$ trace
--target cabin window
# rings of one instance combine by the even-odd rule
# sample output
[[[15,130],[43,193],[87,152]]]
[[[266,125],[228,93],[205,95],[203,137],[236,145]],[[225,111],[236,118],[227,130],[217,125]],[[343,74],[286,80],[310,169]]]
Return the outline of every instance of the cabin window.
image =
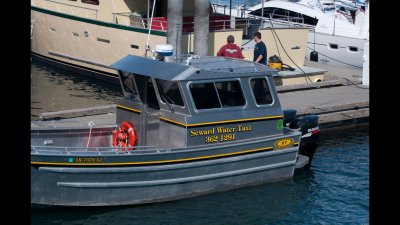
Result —
[[[330,49],[338,50],[338,44],[334,44],[330,43],[329,46]]]
[[[134,78],[132,73],[124,72],[123,71],[120,73],[121,81],[122,79],[123,88],[125,91],[131,94],[131,98],[133,99],[136,98],[137,94],[137,91],[134,84]]]
[[[221,108],[220,102],[219,101],[217,92],[213,83],[209,82],[211,83],[191,83],[189,86],[195,105],[197,109],[204,109]]]
[[[273,101],[271,93],[266,79],[264,78],[253,78],[255,79],[251,79],[250,84],[257,104],[260,105],[271,104]]]
[[[97,5],[99,5],[99,0],[81,0],[82,3],[92,4]]]
[[[110,40],[102,38],[97,38],[97,41],[106,43],[110,43]]]
[[[157,97],[155,91],[153,83],[150,77],[149,79],[148,77],[147,82],[147,105],[151,108],[159,110],[160,109]]]
[[[179,88],[178,84],[175,82],[165,80],[157,79],[156,78],[157,85],[159,89],[161,100],[161,101],[180,106],[184,106],[184,104]]]
[[[348,50],[351,52],[358,52],[358,47],[350,46],[349,45]]]
[[[216,82],[215,84],[222,106],[224,107],[241,106],[245,104],[244,96],[243,95],[239,81],[235,80],[237,81]]]

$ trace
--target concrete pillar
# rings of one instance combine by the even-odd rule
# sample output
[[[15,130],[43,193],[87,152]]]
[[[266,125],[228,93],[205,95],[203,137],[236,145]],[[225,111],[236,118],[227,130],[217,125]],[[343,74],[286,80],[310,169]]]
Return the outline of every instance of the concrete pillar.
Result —
[[[167,34],[167,43],[173,45],[174,51],[174,56],[180,57],[181,53],[182,26],[183,20],[183,0],[168,0],[167,26],[168,27]]]
[[[367,42],[364,46],[363,64],[362,82],[363,85],[369,85],[369,42]]]
[[[194,21],[194,52],[196,55],[203,56],[207,56],[208,54],[208,45],[209,23],[209,8],[210,4],[209,0],[193,0],[195,1],[194,8],[195,12]]]

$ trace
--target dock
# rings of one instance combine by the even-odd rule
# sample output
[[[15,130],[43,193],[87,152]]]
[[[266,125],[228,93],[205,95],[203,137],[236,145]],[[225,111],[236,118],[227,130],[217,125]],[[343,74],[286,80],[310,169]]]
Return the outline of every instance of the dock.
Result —
[[[323,82],[310,83],[280,86],[276,87],[281,104],[283,109],[293,109],[297,110],[297,115],[302,116],[314,114],[319,116],[320,130],[342,127],[350,127],[366,125],[369,121],[369,86],[362,85],[362,70],[358,68],[341,67],[337,66],[322,64],[306,60],[305,65],[322,69],[327,71]],[[106,105],[102,106],[42,113],[39,115],[41,120],[46,121],[42,123],[38,121],[31,126],[47,126],[49,120],[56,124],[61,125],[74,124],[79,119],[82,126],[86,126],[90,121],[95,121],[96,125],[115,123],[115,119],[116,105]]]

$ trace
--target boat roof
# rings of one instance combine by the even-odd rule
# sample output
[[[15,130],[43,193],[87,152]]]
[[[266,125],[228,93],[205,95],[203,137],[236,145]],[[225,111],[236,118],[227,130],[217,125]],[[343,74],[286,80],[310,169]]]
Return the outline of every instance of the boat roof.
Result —
[[[109,67],[114,69],[141,75],[143,75],[165,80],[178,81],[200,80],[211,79],[219,79],[245,77],[250,77],[272,75],[276,75],[278,71],[261,64],[255,63],[249,61],[231,58],[210,56],[198,58],[179,60],[179,63],[158,61],[138,56],[131,55],[127,55],[114,63]]]
[[[326,15],[320,11],[315,10],[312,8],[308,6],[294,2],[278,1],[267,1],[269,2],[264,2],[264,8],[271,7],[280,8],[291,11],[300,13],[314,18],[315,17],[319,18],[321,17],[325,17]],[[254,11],[262,8],[262,4],[260,3],[248,9],[250,11]]]

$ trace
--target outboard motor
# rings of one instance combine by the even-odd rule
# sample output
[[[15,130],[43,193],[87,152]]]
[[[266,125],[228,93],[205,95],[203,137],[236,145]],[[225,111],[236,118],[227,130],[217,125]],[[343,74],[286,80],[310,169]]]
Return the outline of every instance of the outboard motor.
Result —
[[[297,118],[297,111],[293,109],[289,109],[287,110],[283,110],[284,116],[283,123],[284,127],[286,127],[292,130],[296,130],[301,131],[302,134],[299,149],[299,153],[308,157],[309,159],[308,168],[311,164],[311,162],[319,143],[320,133],[319,125],[318,120],[318,116],[314,115],[308,115],[301,118]]]

